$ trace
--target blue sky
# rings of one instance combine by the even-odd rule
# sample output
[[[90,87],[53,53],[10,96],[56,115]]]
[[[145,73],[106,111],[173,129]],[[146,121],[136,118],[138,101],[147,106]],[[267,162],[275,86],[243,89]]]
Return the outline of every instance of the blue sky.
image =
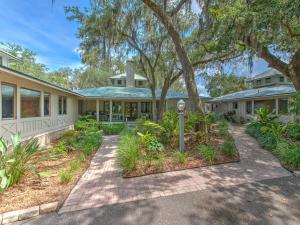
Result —
[[[77,27],[76,23],[67,20],[64,11],[64,6],[71,5],[83,6],[89,3],[89,1],[73,0],[56,0],[54,5],[52,6],[51,0],[0,0],[1,9],[0,12],[0,41],[16,43],[32,50],[37,53],[38,61],[46,65],[51,70],[66,66],[75,67],[80,67],[80,58],[78,54],[75,50],[78,46],[79,42],[76,36]]]
[[[50,0],[0,0],[1,9],[0,12],[0,41],[16,43],[32,50],[37,53],[37,58],[39,62],[45,64],[51,71],[59,68],[68,66],[74,68],[82,66],[79,55],[76,51],[80,41],[76,38],[77,24],[74,22],[67,20],[64,11],[64,6],[70,6],[72,5],[82,7],[89,5],[89,0],[56,0],[53,6]],[[240,75],[250,75],[246,65],[241,63],[228,66],[226,69],[233,68],[236,73]],[[260,73],[267,69],[267,64],[262,60],[254,60],[253,74]],[[199,89],[202,89],[202,81],[199,81]]]

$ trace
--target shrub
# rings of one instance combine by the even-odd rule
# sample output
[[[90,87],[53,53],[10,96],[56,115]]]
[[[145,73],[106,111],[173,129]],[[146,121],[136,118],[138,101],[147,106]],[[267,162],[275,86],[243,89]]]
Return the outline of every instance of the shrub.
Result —
[[[209,164],[212,164],[213,162],[216,158],[216,154],[215,150],[213,146],[204,144],[200,144],[198,147],[199,152],[201,156],[202,156],[205,161],[209,162]]]
[[[233,142],[231,141],[226,140],[224,144],[223,145],[223,150],[227,156],[232,157],[236,155],[236,150]]]
[[[173,157],[176,163],[177,162],[178,162],[182,164],[186,162],[186,153],[184,152],[176,151],[173,153]]]
[[[39,146],[37,138],[31,139],[23,143],[21,141],[21,137],[19,133],[11,137],[12,148],[11,152],[8,149],[8,143],[2,138],[0,138],[0,191],[4,191],[10,186],[19,182],[23,175],[30,171],[34,172],[34,162],[39,159],[34,157],[42,150]]]
[[[126,133],[122,132],[121,137],[119,142],[119,146],[117,155],[118,161],[123,169],[127,171],[131,171],[135,169],[136,167],[139,156],[139,138],[136,136],[130,133]]]
[[[276,149],[276,153],[279,157],[281,161],[289,167],[293,169],[299,169],[300,167],[300,144],[298,143],[292,143],[285,141],[279,143]]]
[[[78,160],[74,160],[70,162],[69,167],[70,167],[70,171],[75,171],[79,169],[81,165],[81,162],[78,158]]]
[[[66,184],[70,182],[72,178],[73,175],[71,171],[69,170],[64,170],[59,173],[60,181],[62,184]]]
[[[290,137],[294,138],[298,140],[300,140],[300,124],[289,124],[287,128],[287,135]]]
[[[122,123],[117,123],[119,124],[101,124],[100,128],[103,130],[104,135],[114,135],[119,134],[126,128],[126,124]]]
[[[228,129],[229,131],[229,126],[228,122],[224,119],[222,119],[218,121],[218,127],[221,135],[226,136],[229,134]]]
[[[94,131],[98,131],[100,127],[100,122],[93,118],[94,117],[88,116],[83,116],[78,119],[78,120],[75,124],[75,130],[82,131],[90,131],[90,132]]]
[[[164,128],[160,125],[149,120],[142,119],[138,119],[137,122],[136,131],[140,133],[144,134],[148,133],[155,136],[159,136],[164,130]]]
[[[161,126],[165,129],[161,133],[159,137],[160,137],[160,141],[165,144],[169,143],[173,138],[178,136],[179,132],[178,116],[176,112],[174,111],[169,111],[165,113],[164,114],[161,123],[160,122]]]

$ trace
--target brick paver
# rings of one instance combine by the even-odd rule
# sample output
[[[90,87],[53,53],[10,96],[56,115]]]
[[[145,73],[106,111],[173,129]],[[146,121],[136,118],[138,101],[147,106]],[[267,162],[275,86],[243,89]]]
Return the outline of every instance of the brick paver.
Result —
[[[235,126],[231,129],[237,147],[239,150],[241,162],[237,163],[232,163],[220,165],[172,172],[157,174],[134,178],[124,179],[121,175],[121,170],[118,166],[116,160],[116,155],[118,140],[118,136],[106,136],[102,145],[95,155],[89,168],[79,181],[58,213],[67,212],[113,204],[172,195],[223,186],[235,185],[245,183],[267,179],[282,177],[291,175],[288,171],[281,167],[278,161],[267,151],[262,149],[254,139],[245,133],[244,128]]]

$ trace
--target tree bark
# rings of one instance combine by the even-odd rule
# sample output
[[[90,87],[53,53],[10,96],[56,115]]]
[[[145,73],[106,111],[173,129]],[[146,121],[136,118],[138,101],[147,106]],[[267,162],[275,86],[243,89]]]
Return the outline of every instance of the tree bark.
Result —
[[[159,105],[157,113],[157,120],[160,121],[161,121],[163,117],[163,113],[165,112],[165,103],[168,90],[170,86],[170,81],[169,79],[165,79],[161,92],[161,95],[159,101]]]
[[[198,93],[194,75],[194,71],[193,66],[190,60],[184,47],[181,39],[179,34],[175,28],[169,16],[160,9],[155,3],[150,0],[142,0],[155,14],[161,21],[164,25],[173,41],[175,48],[183,69],[183,74],[189,97],[193,103],[192,107],[192,111],[198,111],[203,114],[204,112],[204,108],[201,100]]]
[[[243,40],[243,41],[248,47],[252,48],[256,51],[260,58],[264,59],[269,65],[271,67],[276,69],[286,76],[291,80],[294,85],[296,90],[300,92],[300,49],[297,50],[294,54],[290,63],[287,63],[283,61],[279,58],[272,54],[267,47],[258,42],[256,38],[252,36],[246,36]]]

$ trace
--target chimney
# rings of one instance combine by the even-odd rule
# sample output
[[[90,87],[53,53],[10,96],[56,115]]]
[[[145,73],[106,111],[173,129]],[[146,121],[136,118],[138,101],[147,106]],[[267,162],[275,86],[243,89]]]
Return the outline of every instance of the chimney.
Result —
[[[134,64],[133,60],[129,59],[128,61],[127,59],[126,66],[126,87],[133,87],[135,86],[134,71]]]

